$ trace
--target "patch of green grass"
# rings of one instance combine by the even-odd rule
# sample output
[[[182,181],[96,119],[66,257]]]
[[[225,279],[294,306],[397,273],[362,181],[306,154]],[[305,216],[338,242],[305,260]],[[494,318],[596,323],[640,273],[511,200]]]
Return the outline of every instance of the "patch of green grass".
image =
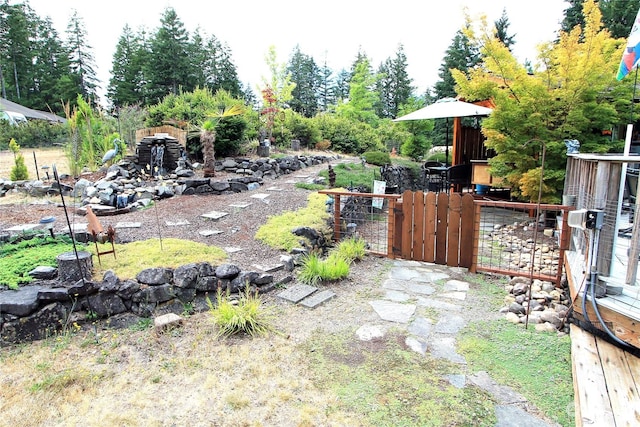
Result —
[[[498,278],[483,274],[469,274],[463,279],[471,284],[470,290],[474,297],[475,298],[482,299],[484,305],[487,305],[490,310],[497,311],[503,306],[504,298],[506,294],[505,287],[507,280],[506,278]]]
[[[5,244],[0,247],[0,284],[8,286],[11,289],[18,289],[19,285],[29,283],[34,279],[27,273],[39,266],[51,266],[55,267],[57,264],[57,256],[64,252],[73,251],[73,246],[70,239],[65,237],[60,236],[56,238],[35,236],[31,238],[14,243],[9,243]]]
[[[267,220],[265,224],[260,227],[256,233],[255,238],[274,248],[290,251],[294,248],[300,246],[300,237],[293,234],[292,230],[300,226],[307,226],[326,234],[330,235],[332,231],[329,226],[327,221],[331,216],[326,210],[326,204],[327,196],[319,193],[313,193],[308,196],[308,201],[307,206],[296,211],[288,211],[276,216],[270,216]]]
[[[101,255],[101,265],[94,265],[94,278],[101,279],[107,270],[112,270],[121,279],[133,278],[141,271],[147,268],[158,267],[175,268],[181,265],[205,261],[215,264],[221,263],[227,259],[227,254],[220,248],[187,240],[171,238],[163,238],[161,242],[157,239],[151,239],[147,240],[115,245],[116,257],[109,255]],[[95,254],[95,246],[89,246],[91,252]]]
[[[218,335],[227,337],[235,334],[244,333],[253,337],[256,336],[264,335],[273,330],[272,322],[274,317],[271,312],[264,306],[257,292],[253,292],[247,288],[244,294],[242,294],[239,300],[230,300],[229,295],[223,296],[221,291],[218,291],[215,305],[207,297],[207,302],[209,310],[218,329]]]
[[[361,163],[341,163],[333,167],[336,174],[336,187],[339,188],[360,187],[364,187],[368,193],[372,191],[373,182],[379,175],[377,167],[365,166],[363,167]],[[322,170],[319,174],[328,180],[328,170]]]
[[[574,426],[574,413],[567,408],[573,408],[573,385],[569,336],[559,337],[555,334],[537,332],[502,320],[473,323],[463,330],[459,342],[459,350],[465,357],[472,371],[486,371],[500,383],[507,384],[515,388],[549,417],[564,426]]]
[[[293,185],[297,188],[308,190],[315,191],[321,190],[326,188],[326,185],[310,183],[300,182],[298,182]]]
[[[315,383],[321,388],[331,390],[339,397],[329,410],[363,414],[362,424],[380,426],[446,426],[458,425],[473,426],[494,426],[496,421],[492,398],[477,387],[469,385],[461,389],[451,386],[445,376],[456,372],[459,368],[450,362],[417,354],[403,346],[404,336],[397,333],[389,333],[385,338],[366,342],[357,339],[353,330],[346,330],[339,334],[318,331],[303,345]]]

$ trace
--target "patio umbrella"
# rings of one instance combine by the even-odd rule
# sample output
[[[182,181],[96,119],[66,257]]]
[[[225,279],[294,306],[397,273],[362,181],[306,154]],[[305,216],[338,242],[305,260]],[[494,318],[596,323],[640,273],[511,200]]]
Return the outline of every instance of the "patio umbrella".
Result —
[[[443,98],[434,103],[406,115],[397,118],[392,121],[396,122],[405,121],[443,118],[447,119],[446,152],[446,157],[448,160],[448,119],[458,117],[485,116],[489,115],[493,110],[489,108],[461,101],[454,98]]]

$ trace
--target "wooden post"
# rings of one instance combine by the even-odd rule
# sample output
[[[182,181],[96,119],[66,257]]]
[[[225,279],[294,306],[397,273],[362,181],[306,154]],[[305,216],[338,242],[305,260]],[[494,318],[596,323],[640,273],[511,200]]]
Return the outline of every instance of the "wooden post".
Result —
[[[340,218],[341,216],[341,209],[340,205],[341,203],[339,194],[335,194],[334,197],[334,239],[336,242],[340,240],[341,230]]]
[[[640,220],[638,217],[640,205],[640,198],[636,197],[634,209],[634,220],[632,230],[632,236],[630,244],[630,249],[628,257],[628,263],[625,283],[629,285],[636,285],[636,280],[638,264],[638,258],[640,254],[639,239],[640,241],[640,227],[638,223]],[[637,188],[640,189],[640,180],[639,178]]]

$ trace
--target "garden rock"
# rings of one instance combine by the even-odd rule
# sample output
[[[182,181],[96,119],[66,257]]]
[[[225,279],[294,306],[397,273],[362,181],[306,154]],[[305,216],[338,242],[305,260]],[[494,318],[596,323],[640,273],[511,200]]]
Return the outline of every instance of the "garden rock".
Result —
[[[166,268],[150,268],[140,271],[136,277],[137,281],[143,284],[152,285],[161,285],[172,282],[173,276],[173,270]]]
[[[6,313],[18,316],[25,316],[30,314],[36,310],[38,306],[38,293],[42,288],[39,286],[26,286],[16,290],[0,292],[0,313],[4,314]]]
[[[3,341],[10,342],[19,342],[39,340],[53,335],[62,328],[66,313],[64,306],[60,303],[56,302],[45,306],[39,311],[29,316],[13,321],[5,322],[2,326],[2,331],[1,336]]]

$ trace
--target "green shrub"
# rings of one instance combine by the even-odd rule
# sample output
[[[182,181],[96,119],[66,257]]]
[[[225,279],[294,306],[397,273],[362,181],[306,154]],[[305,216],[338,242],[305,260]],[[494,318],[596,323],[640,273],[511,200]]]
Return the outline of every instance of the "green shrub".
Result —
[[[235,301],[230,300],[228,292],[225,298],[219,289],[218,291],[215,307],[207,296],[207,302],[209,309],[214,321],[218,328],[218,336],[228,336],[240,333],[244,333],[253,337],[256,336],[264,335],[273,330],[272,322],[273,320],[273,315],[267,308],[262,306],[262,302],[257,292],[252,292],[249,287],[246,287],[245,292],[241,295],[239,300]]]
[[[18,154],[15,159],[15,166],[11,169],[10,178],[13,181],[27,180],[29,177],[27,168],[25,162],[24,158],[22,154]]]
[[[376,165],[378,166],[382,166],[386,164],[390,164],[391,162],[389,153],[378,151],[369,151],[371,152],[366,152],[362,155],[365,159],[367,163]]]
[[[363,259],[366,254],[366,241],[361,238],[353,238],[343,239],[345,240],[340,241],[335,250],[341,257],[351,262]]]
[[[337,252],[332,251],[326,259],[322,259],[319,255],[312,253],[306,256],[302,260],[302,265],[298,276],[301,282],[312,285],[314,285],[321,281],[331,281],[343,279],[348,276],[350,268],[349,261]]]
[[[368,151],[381,150],[383,146],[380,136],[374,128],[368,124],[339,117],[329,114],[322,114],[315,119],[321,134],[321,138],[330,141],[333,150],[344,153],[352,153],[359,154]]]

